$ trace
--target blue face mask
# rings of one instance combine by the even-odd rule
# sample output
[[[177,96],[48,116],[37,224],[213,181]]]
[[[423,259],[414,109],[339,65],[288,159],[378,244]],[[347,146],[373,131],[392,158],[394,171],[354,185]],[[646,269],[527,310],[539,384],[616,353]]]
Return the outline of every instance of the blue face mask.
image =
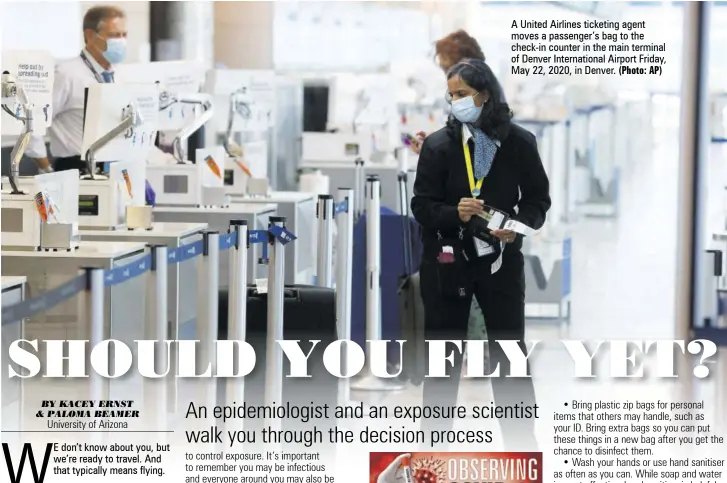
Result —
[[[106,59],[112,64],[116,64],[120,63],[124,60],[126,52],[126,39],[122,38],[114,38],[106,40],[107,45],[107,49],[103,54]]]
[[[451,107],[452,108],[451,112],[456,119],[463,123],[471,123],[477,120],[482,112],[483,106],[476,106],[474,100],[474,96],[465,97],[452,102]]]

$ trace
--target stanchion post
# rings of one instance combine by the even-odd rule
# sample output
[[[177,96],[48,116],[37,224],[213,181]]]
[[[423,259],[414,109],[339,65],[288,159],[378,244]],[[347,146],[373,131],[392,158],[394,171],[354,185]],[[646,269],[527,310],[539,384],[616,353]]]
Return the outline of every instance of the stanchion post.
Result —
[[[400,150],[396,153],[400,155],[398,159],[399,165],[399,171],[407,173],[409,169],[409,164],[410,148],[405,148]]]
[[[381,334],[380,321],[381,317],[380,296],[380,274],[381,248],[380,181],[377,176],[369,176],[367,180],[367,191],[366,228],[367,255],[366,262],[367,289],[366,306],[366,318],[367,322],[366,333],[368,340],[381,340]]]
[[[703,288],[701,300],[702,305],[701,310],[701,319],[695,321],[695,327],[714,326],[719,326],[721,318],[719,312],[719,281],[722,275],[723,257],[723,253],[719,250],[706,250],[702,252],[700,261],[703,265],[701,272],[703,279],[701,282]]]
[[[400,201],[400,212],[402,220],[403,238],[403,243],[404,271],[406,276],[411,276],[413,269],[413,263],[411,253],[412,247],[411,230],[409,214],[408,187],[408,172],[400,172],[397,177],[399,185]]]
[[[229,315],[228,326],[228,340],[245,341],[246,337],[247,279],[247,261],[249,242],[247,220],[232,220],[230,224],[230,232],[236,233],[235,245],[230,249],[230,274],[228,298],[228,311]],[[226,393],[227,405],[231,407],[241,404],[244,400],[244,378],[229,378],[226,387]],[[245,424],[243,419],[238,418],[239,425]]]
[[[364,207],[364,188],[365,184],[364,179],[364,160],[360,158],[355,160],[354,181],[354,188],[355,204],[354,202],[355,210],[354,215],[356,219],[359,219],[363,213]]]
[[[90,268],[85,268],[86,276],[86,312],[90,329],[90,343],[91,349],[106,339],[105,316],[105,289],[104,270],[101,268],[92,267]],[[104,378],[92,371],[91,370],[90,387],[90,399],[96,401],[108,399],[108,383]],[[101,443],[104,439],[104,433],[100,433],[96,432],[91,435],[90,440],[94,443]],[[88,367],[91,367],[89,360]]]
[[[366,294],[366,341],[377,341],[382,339],[381,320],[381,287],[380,282],[381,266],[381,185],[379,177],[375,175],[367,176],[366,209],[366,243],[367,247]],[[374,376],[371,370],[371,357],[367,357],[367,363],[364,375],[351,385],[352,389],[367,391],[389,391],[400,390],[404,388],[403,384],[389,379],[381,379]]]
[[[725,328],[725,317],[720,315],[720,302],[719,285],[723,274],[724,254],[721,250],[704,250],[701,261],[704,265],[701,271],[703,280],[701,285],[702,289],[701,300],[703,306],[700,312],[702,319],[695,321],[695,327],[703,327],[708,326],[723,329]],[[727,350],[718,348],[718,355],[722,356],[711,370],[716,374],[714,378],[715,402],[715,408],[722,408],[715,411],[715,422],[719,429],[725,429],[727,418],[723,409],[727,401],[727,361],[723,360]]]
[[[168,248],[164,245],[151,245],[150,249],[151,253],[151,269],[149,273],[149,288],[147,292],[146,307],[147,317],[144,331],[146,340],[153,340],[157,341],[155,353],[155,369],[167,367],[168,363],[168,356],[166,343],[168,328],[167,314],[168,286]],[[147,378],[144,382],[144,405],[149,424],[159,431],[167,430],[167,376],[157,379]]]
[[[682,77],[680,125],[681,132],[677,206],[675,221],[677,228],[677,268],[675,296],[676,302],[676,340],[690,340],[693,335],[693,323],[701,317],[698,297],[701,292],[701,268],[698,258],[698,252],[706,247],[704,236],[704,201],[703,190],[696,189],[703,184],[708,152],[708,81],[710,20],[711,2],[686,2],[682,8],[684,21],[682,49]],[[694,401],[695,397],[693,377],[681,377],[674,400]],[[694,364],[694,357],[687,355],[678,359],[678,374],[691,374]]]
[[[332,261],[333,257],[332,234],[332,228],[334,213],[333,195],[323,194],[318,196],[318,201],[316,214],[318,222],[318,234],[317,238],[318,242],[317,265],[317,286],[331,288],[333,284],[332,277]]]
[[[214,372],[215,360],[215,353],[214,349],[218,333],[218,322],[217,318],[219,305],[218,299],[219,281],[218,277],[219,265],[219,233],[215,231],[208,231],[203,234],[203,256],[199,257],[201,266],[198,277],[198,302],[196,327],[197,325],[197,338],[200,342],[200,356],[198,360],[198,371],[204,371],[210,364]],[[200,400],[209,408],[215,408],[216,394],[214,378],[203,378],[201,385],[204,389],[204,394]]]
[[[87,279],[87,303],[86,312],[89,318],[90,334],[90,344],[92,348],[106,339],[105,320],[104,314],[105,298],[104,273],[103,268],[85,268]],[[92,373],[90,389],[92,400],[102,400],[107,399],[107,385],[105,380],[100,376]]]
[[[283,395],[282,387],[283,375],[283,353],[276,341],[283,339],[284,301],[284,280],[285,258],[285,247],[276,237],[270,234],[268,242],[271,246],[269,256],[270,260],[268,275],[268,309],[266,351],[266,358],[265,405],[271,407],[276,404],[281,404]],[[286,217],[270,217],[269,227],[276,226],[285,228]],[[276,429],[280,429],[280,419],[273,419],[266,422],[266,426]]]
[[[339,215],[337,238],[336,286],[336,304],[338,327],[338,338],[342,340],[351,340],[351,302],[352,280],[353,250],[354,215],[354,190],[347,188],[339,188],[338,193],[338,203],[347,203],[347,209]],[[339,406],[348,405],[350,400],[350,379],[342,377],[339,381]],[[342,353],[342,374],[347,373],[347,353],[344,346]]]

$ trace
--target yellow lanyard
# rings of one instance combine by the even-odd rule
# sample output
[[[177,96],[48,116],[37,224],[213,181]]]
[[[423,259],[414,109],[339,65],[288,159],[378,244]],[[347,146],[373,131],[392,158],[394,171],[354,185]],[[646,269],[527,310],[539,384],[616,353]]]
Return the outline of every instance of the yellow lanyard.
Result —
[[[470,188],[473,198],[477,198],[480,194],[481,187],[484,179],[484,177],[480,179],[475,183],[473,168],[469,147],[465,138],[463,136],[463,147],[466,163],[467,171],[469,182]]]

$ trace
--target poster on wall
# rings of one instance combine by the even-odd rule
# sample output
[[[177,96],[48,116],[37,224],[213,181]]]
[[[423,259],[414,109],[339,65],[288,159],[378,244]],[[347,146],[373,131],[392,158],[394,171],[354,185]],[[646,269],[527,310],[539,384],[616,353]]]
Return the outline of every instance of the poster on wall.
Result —
[[[9,74],[8,80],[16,83],[16,87],[22,88],[28,102],[32,105],[33,121],[33,130],[35,134],[44,135],[52,119],[52,93],[55,74],[55,61],[50,53],[43,51],[29,51],[11,50],[2,52],[2,71]],[[24,132],[25,126],[23,122],[14,118],[3,110],[1,119],[2,131],[2,136],[16,136]],[[17,116],[26,117],[21,96],[17,94],[11,97],[3,98],[3,104]]]

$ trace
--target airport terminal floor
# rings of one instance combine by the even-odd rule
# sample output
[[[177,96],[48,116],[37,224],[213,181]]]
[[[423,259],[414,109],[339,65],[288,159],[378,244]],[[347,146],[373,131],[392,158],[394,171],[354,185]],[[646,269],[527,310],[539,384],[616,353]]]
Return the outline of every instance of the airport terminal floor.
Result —
[[[490,352],[481,359],[465,353],[464,367],[505,363],[497,342],[521,338],[538,344],[528,361],[531,378],[461,379],[455,404],[470,408],[538,407],[538,417],[458,418],[452,424],[462,434],[483,428],[497,435],[484,450],[463,442],[449,444],[449,451],[512,451],[512,428],[531,418],[543,455],[561,454],[553,435],[565,413],[598,401],[616,401],[623,413],[655,402],[698,403],[714,435],[727,431],[727,62],[727,2],[103,2],[57,2],[37,11],[39,1],[2,4],[2,261],[2,368],[2,439],[16,444],[34,432],[60,440],[64,429],[92,430],[82,413],[67,416],[46,399],[104,401],[119,407],[98,409],[105,428],[162,434],[175,444],[219,417],[204,413],[213,406],[337,405],[394,408],[436,406],[432,381],[411,382],[433,368],[423,340],[490,338]],[[82,341],[108,348],[110,339],[133,348],[135,366],[123,377],[112,377],[106,354],[77,365]],[[350,379],[333,377],[330,372],[363,360],[323,358],[324,345],[351,340],[366,348],[361,373]],[[321,340],[310,359],[311,380],[285,376],[306,366],[283,353],[282,342]],[[340,428],[418,428],[426,422],[358,417],[338,420]],[[337,464],[363,470],[354,452],[393,451],[389,443],[340,445]],[[305,430],[307,424],[248,416],[249,429]],[[390,347],[377,353],[366,341],[408,341],[403,356]],[[682,340],[681,355],[644,349]],[[12,20],[37,14],[39,24],[29,33]],[[149,378],[169,354],[171,378]],[[38,365],[18,340],[39,340]],[[208,385],[199,374],[207,361],[221,377]],[[139,340],[175,342],[154,355]],[[114,371],[128,362],[124,350],[113,349]],[[402,373],[400,380],[373,376],[382,367]],[[65,379],[64,373],[90,370],[90,379]],[[463,307],[473,291],[485,306]],[[248,341],[249,348],[232,349],[233,341]],[[716,445],[695,450],[725,452]],[[248,377],[228,377],[249,368]],[[670,363],[678,375],[664,375]],[[425,444],[411,451],[433,451]]]

